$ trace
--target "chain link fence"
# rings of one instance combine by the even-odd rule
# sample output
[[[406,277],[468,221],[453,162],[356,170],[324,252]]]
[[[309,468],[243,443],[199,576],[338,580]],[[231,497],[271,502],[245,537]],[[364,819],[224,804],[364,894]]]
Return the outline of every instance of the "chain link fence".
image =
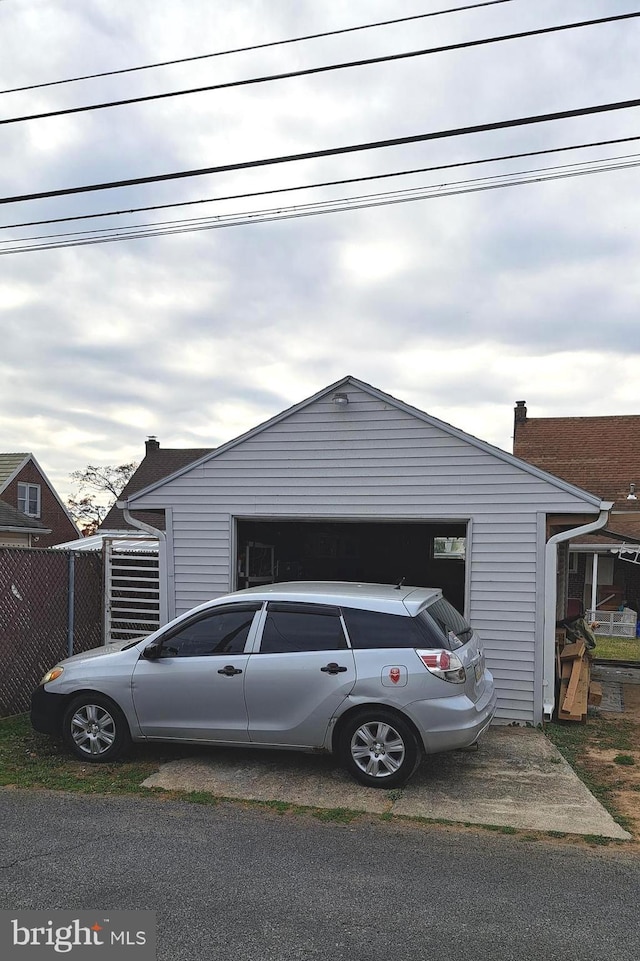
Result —
[[[76,653],[100,646],[103,642],[102,615],[103,563],[101,554],[47,550],[0,548],[0,662],[4,666],[0,678],[0,716],[5,717],[29,710],[31,693],[46,670],[71,652]]]

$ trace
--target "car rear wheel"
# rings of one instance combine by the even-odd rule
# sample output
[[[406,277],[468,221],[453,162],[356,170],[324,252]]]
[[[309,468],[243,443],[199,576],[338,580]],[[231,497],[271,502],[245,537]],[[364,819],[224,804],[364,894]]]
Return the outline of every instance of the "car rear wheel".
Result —
[[[342,763],[349,773],[362,784],[377,788],[390,788],[402,785],[412,776],[421,759],[421,750],[413,730],[402,718],[389,711],[373,710],[357,714],[347,721],[340,735],[339,750]]]
[[[66,745],[81,760],[97,763],[113,761],[122,755],[129,746],[131,738],[126,718],[118,706],[108,698],[98,694],[86,694],[74,699],[65,713],[63,721],[63,738]]]

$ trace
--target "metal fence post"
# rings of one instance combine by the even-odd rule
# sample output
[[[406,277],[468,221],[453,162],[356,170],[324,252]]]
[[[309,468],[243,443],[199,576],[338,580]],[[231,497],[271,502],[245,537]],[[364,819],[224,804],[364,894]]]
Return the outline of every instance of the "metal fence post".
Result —
[[[68,563],[68,638],[67,651],[69,658],[74,654],[74,625],[75,602],[75,553],[73,550],[69,552]]]

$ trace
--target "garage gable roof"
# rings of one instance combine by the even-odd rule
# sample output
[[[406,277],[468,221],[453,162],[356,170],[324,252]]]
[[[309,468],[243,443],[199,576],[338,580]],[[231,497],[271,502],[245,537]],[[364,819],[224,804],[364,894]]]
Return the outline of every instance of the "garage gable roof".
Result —
[[[313,404],[330,394],[340,392],[350,387],[364,392],[389,405],[393,405],[400,410],[493,456],[559,489],[575,496],[591,506],[600,507],[601,499],[510,454],[406,403],[350,375],[343,378],[261,424],[215,449],[170,475],[139,491],[129,497],[127,503],[133,510],[137,500],[212,460]]]

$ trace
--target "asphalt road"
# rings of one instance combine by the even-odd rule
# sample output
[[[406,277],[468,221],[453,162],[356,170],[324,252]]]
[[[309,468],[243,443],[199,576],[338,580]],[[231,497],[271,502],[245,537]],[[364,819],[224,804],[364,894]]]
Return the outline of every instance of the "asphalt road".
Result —
[[[169,961],[453,961],[636,961],[640,956],[640,860],[620,847],[586,849],[565,843],[523,840],[486,832],[408,825],[363,818],[347,825],[236,805],[202,806],[172,801],[108,798],[2,790],[0,794],[0,908],[12,909],[156,910],[158,927],[158,960]]]

